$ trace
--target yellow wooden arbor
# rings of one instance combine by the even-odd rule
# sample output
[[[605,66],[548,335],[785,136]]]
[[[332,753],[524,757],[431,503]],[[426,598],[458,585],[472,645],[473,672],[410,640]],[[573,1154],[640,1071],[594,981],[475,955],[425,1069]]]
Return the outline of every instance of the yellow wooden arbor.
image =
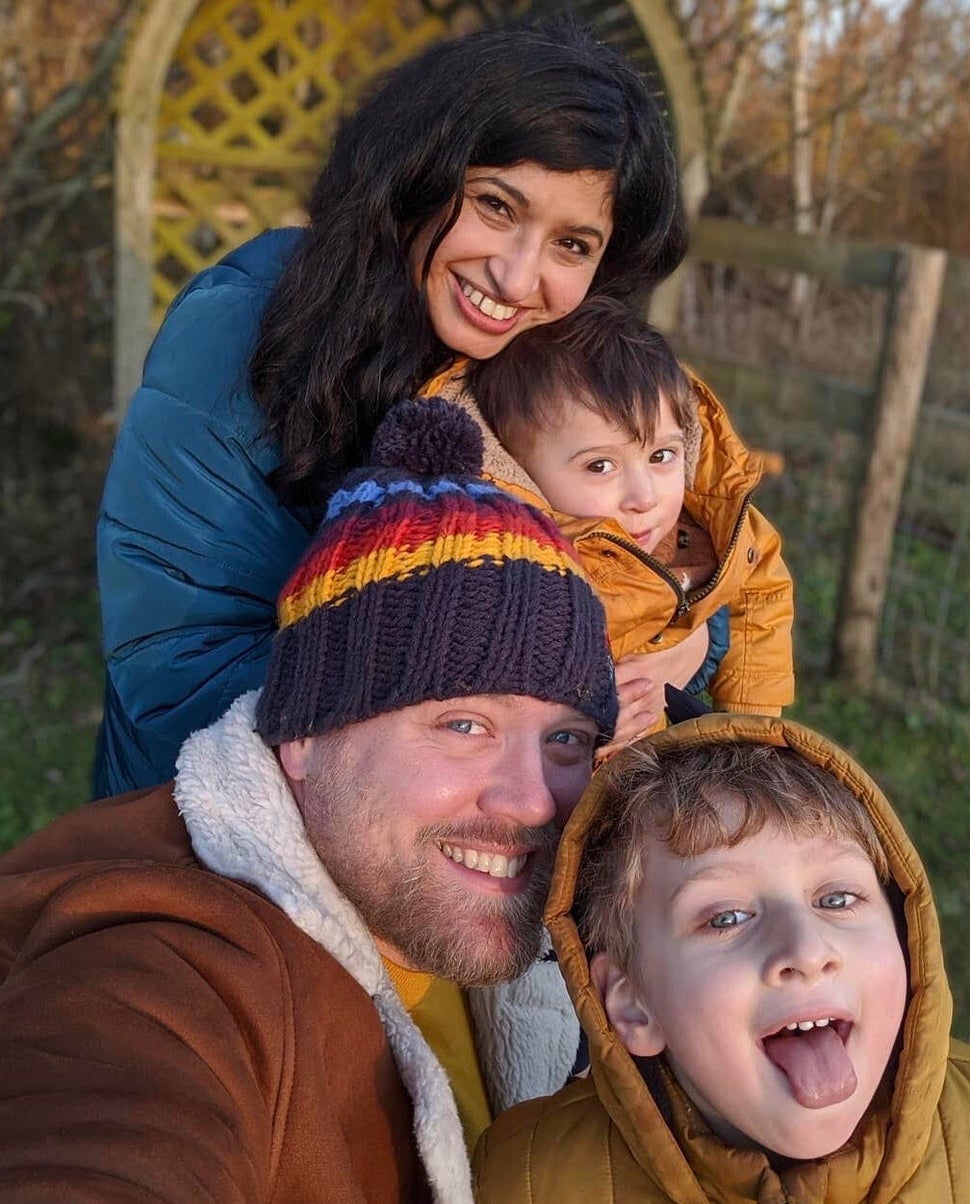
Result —
[[[149,341],[167,305],[190,277],[262,229],[304,221],[303,200],[324,159],[334,128],[370,79],[436,40],[471,30],[492,17],[527,11],[528,0],[253,0],[147,0],[133,24],[117,95],[115,403],[119,417],[138,383]],[[628,24],[664,77],[684,170],[697,174],[702,136],[695,86],[676,26],[664,0],[627,0]],[[585,0],[588,19],[607,6],[599,0]]]

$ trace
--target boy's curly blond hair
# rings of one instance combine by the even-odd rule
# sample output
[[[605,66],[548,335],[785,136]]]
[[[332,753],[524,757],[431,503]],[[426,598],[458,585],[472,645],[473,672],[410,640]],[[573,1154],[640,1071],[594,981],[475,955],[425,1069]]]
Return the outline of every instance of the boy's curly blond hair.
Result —
[[[718,742],[707,745],[657,750],[648,745],[631,750],[604,769],[606,791],[596,821],[588,833],[577,884],[574,914],[589,953],[606,952],[628,974],[636,967],[635,909],[643,881],[648,841],[660,840],[681,858],[693,857],[717,847],[732,847],[772,823],[794,837],[824,835],[853,840],[865,851],[883,884],[889,877],[886,857],[869,814],[859,800],[838,779],[791,749],[759,744]],[[741,821],[733,821],[740,804]],[[726,814],[725,802],[734,804]]]

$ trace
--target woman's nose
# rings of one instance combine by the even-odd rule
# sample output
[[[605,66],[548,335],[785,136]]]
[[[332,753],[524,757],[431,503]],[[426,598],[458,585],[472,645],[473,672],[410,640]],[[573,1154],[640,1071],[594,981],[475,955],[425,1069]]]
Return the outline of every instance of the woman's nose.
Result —
[[[518,304],[534,294],[539,286],[539,276],[540,248],[525,238],[517,238],[508,242],[488,260],[488,272],[497,295],[501,301],[511,304]]]

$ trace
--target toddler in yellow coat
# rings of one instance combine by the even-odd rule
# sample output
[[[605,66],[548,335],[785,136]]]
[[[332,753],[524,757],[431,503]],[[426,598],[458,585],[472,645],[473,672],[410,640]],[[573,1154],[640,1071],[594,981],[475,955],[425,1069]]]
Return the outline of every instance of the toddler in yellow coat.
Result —
[[[593,297],[561,322],[527,330],[496,357],[469,366],[468,385],[493,446],[485,464],[491,475],[533,504],[548,508],[574,546],[606,610],[621,707],[614,748],[654,728],[662,717],[664,682],[709,692],[716,709],[777,716],[793,699],[792,641],[793,589],[776,530],[750,502],[764,468],[762,456],[745,448],[716,397],[699,381],[688,378],[665,339],[618,301]],[[710,635],[709,655],[695,651]]]

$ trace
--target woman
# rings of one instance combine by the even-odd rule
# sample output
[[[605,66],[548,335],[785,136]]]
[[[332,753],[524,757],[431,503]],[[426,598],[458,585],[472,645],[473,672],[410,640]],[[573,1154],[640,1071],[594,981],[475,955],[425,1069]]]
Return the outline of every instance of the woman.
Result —
[[[108,681],[95,775],[96,792],[105,796],[170,778],[180,744],[190,732],[212,721],[241,693],[260,684],[273,632],[275,597],[322,514],[321,504],[333,479],[362,460],[375,426],[387,409],[459,357],[488,358],[528,326],[557,320],[576,307],[590,288],[635,302],[677,266],[685,250],[674,157],[656,102],[632,67],[569,22],[542,27],[485,31],[439,45],[393,72],[341,129],[311,199],[309,229],[268,231],[195,279],[173,304],[147,358],[143,380],[121,431],[105,489],[97,543]]]

